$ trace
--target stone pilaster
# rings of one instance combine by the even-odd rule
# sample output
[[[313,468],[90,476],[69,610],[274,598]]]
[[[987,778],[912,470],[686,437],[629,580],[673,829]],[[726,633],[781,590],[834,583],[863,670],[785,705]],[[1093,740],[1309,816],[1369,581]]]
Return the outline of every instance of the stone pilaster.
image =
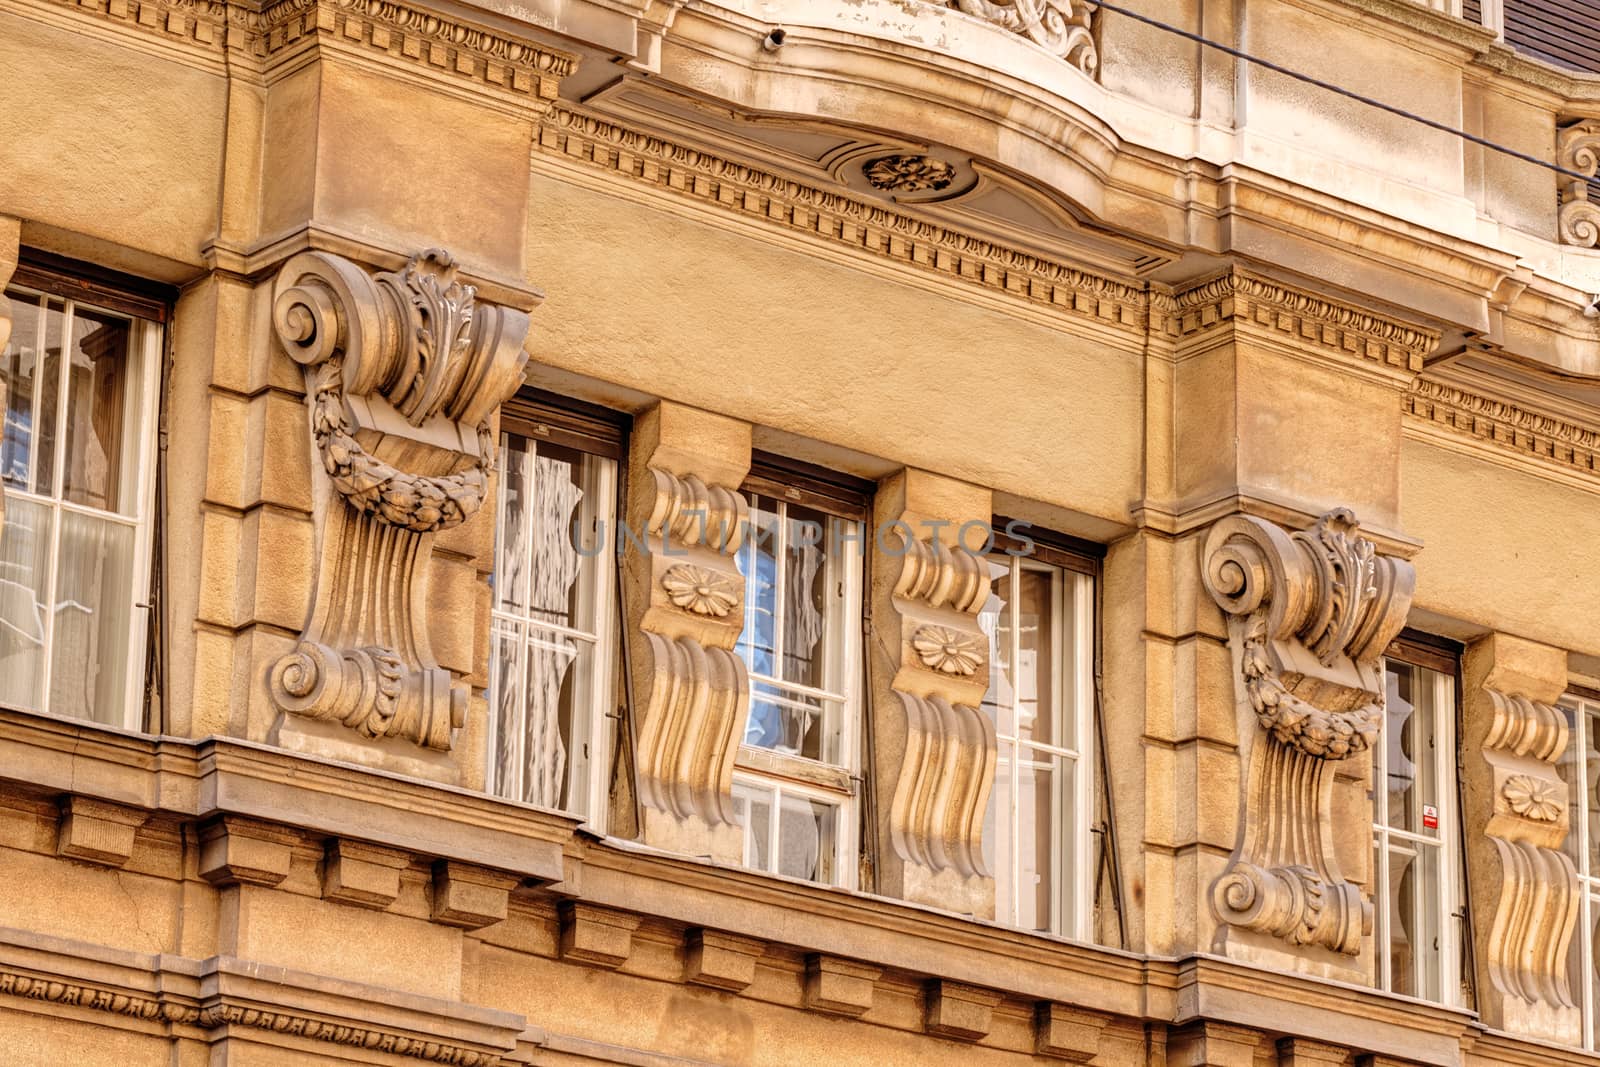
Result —
[[[920,471],[907,469],[884,482],[875,498],[871,567],[872,636],[869,646],[875,784],[878,798],[877,891],[954,911],[993,916],[994,880],[983,859],[982,828],[998,756],[994,727],[980,706],[989,678],[989,642],[976,620],[990,593],[989,569],[984,557],[961,542],[964,525],[989,523],[993,505],[989,491]],[[983,542],[969,525],[969,545]]]
[[[1569,832],[1570,789],[1555,766],[1566,751],[1569,733],[1564,711],[1554,706],[1567,685],[1566,652],[1498,632],[1470,644],[1463,659],[1464,754],[1464,813],[1478,980],[1479,1009],[1489,1025],[1512,1033],[1570,1045],[1582,1040],[1578,992],[1568,985],[1567,958],[1579,912],[1579,892],[1574,864],[1562,849]]]
[[[748,709],[748,679],[745,665],[734,652],[744,621],[745,583],[734,558],[747,532],[748,506],[738,490],[751,464],[751,427],[735,420],[664,401],[638,419],[631,444],[626,527],[617,547],[624,555],[624,586],[634,699],[633,750],[640,840],[665,849],[736,863],[742,859],[742,829],[734,821],[731,796],[733,768]]]

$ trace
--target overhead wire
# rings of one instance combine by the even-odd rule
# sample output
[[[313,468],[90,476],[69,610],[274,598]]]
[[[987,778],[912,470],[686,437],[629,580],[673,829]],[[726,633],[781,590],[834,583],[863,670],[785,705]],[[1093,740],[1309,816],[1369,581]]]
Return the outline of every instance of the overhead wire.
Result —
[[[1555,172],[1560,175],[1587,183],[1596,179],[1594,175],[1585,174],[1443,123],[1250,54],[1196,33],[1104,0],[1091,0],[1089,5],[1139,22],[1297,81],[1453,136],[1473,144]]]

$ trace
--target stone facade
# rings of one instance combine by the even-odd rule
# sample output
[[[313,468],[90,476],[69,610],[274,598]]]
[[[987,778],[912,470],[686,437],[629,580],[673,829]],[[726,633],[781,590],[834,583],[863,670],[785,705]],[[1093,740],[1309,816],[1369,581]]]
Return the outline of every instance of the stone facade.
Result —
[[[267,0],[0,0],[0,326],[8,404],[0,542],[0,685],[40,695],[0,706],[0,1060],[20,1064],[645,1064],[1547,1065],[1596,1061],[1588,812],[1600,819],[1568,694],[1600,687],[1600,213],[1594,191],[1600,108],[1595,82],[1520,55],[1449,0],[1124,0],[1128,9],[1430,120],[1374,109],[1084,0]],[[539,466],[513,494],[508,428],[520,402],[531,442],[615,433],[613,478],[563,488],[614,520],[617,562],[585,626],[561,622],[545,651],[583,661],[589,682],[552,682],[535,786],[505,787],[502,643],[536,625],[506,617],[509,512],[554,500]],[[995,589],[1046,573],[1073,714],[1047,739],[1018,721],[1020,624],[996,619]],[[780,636],[761,659],[757,598],[787,582],[822,606],[845,652],[797,683]],[[839,569],[783,578],[760,570],[752,546],[788,508],[854,537]],[[1029,744],[1061,775],[1036,839],[1015,814]],[[776,840],[792,810],[837,813],[798,877]],[[752,722],[799,711],[823,739],[755,744]],[[1049,852],[1051,899],[1031,922],[1015,872]],[[1040,570],[974,544],[1038,531]],[[1406,841],[1445,857],[1431,875],[1393,873]],[[1418,647],[1431,691],[1388,670]],[[81,549],[86,515],[127,549]],[[1414,792],[1419,822],[1373,824]],[[581,765],[597,800],[559,800]],[[1436,733],[1399,735],[1406,705]]]

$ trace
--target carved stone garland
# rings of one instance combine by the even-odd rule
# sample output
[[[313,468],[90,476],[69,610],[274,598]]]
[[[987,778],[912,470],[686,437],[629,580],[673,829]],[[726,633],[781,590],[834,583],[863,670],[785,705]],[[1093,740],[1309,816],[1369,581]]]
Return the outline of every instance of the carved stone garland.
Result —
[[[947,5],[1021,35],[1093,76],[1099,64],[1093,33],[1093,6],[1085,0],[947,0]]]
[[[1415,575],[1407,562],[1377,555],[1372,542],[1358,537],[1358,524],[1350,511],[1339,509],[1323,517],[1308,531],[1289,533],[1262,519],[1239,515],[1220,520],[1209,532],[1203,554],[1203,579],[1209,593],[1228,615],[1229,641],[1236,678],[1242,750],[1248,752],[1239,841],[1224,873],[1211,885],[1212,906],[1222,923],[1278,938],[1290,946],[1318,946],[1346,956],[1356,956],[1371,925],[1371,909],[1357,885],[1344,880],[1334,855],[1330,812],[1334,762],[1366,752],[1378,737],[1384,702],[1381,665],[1382,652],[1404,625]]]
[[[1561,176],[1560,194],[1559,229],[1561,242],[1586,247],[1594,247],[1600,243],[1600,205],[1591,200],[1591,182],[1600,166],[1600,120],[1591,119],[1578,122],[1558,131],[1557,164],[1566,169],[1591,176],[1589,181]]]
[[[1484,832],[1501,859],[1499,893],[1485,950],[1489,980],[1500,995],[1521,1002],[1513,1015],[1510,1003],[1501,1006],[1505,1024],[1524,1032],[1532,1031],[1553,1040],[1578,1040],[1580,1017],[1567,974],[1568,951],[1580,910],[1576,868],[1562,847],[1568,832],[1568,787],[1555,765],[1567,748],[1569,732],[1564,712],[1548,704],[1485,687],[1482,691],[1492,709],[1492,718],[1480,752],[1488,765],[1492,787],[1491,813]]]
[[[521,383],[528,318],[523,312],[477,303],[474,288],[456,282],[457,263],[445,251],[432,249],[413,257],[400,272],[371,275],[343,257],[313,251],[296,255],[281,268],[274,285],[273,325],[287,352],[304,367],[313,438],[332,492],[321,499],[321,564],[310,618],[296,648],[273,665],[268,683],[273,702],[286,713],[342,723],[368,738],[400,738],[434,750],[448,750],[465,717],[469,689],[433,658],[428,634],[425,603],[433,534],[471,519],[485,499],[493,456],[491,414]]]

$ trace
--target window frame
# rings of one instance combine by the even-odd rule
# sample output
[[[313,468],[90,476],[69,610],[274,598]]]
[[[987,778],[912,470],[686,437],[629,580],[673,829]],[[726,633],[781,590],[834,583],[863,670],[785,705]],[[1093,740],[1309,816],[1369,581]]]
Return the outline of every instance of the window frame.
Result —
[[[1595,919],[1600,916],[1600,871],[1596,871],[1589,844],[1590,822],[1588,796],[1598,783],[1590,781],[1585,757],[1589,731],[1587,707],[1600,714],[1600,689],[1570,681],[1557,706],[1573,716],[1568,747],[1575,757],[1576,777],[1571,786],[1570,806],[1576,812],[1569,820],[1568,834],[1574,845],[1572,854],[1579,892],[1579,912],[1571,951],[1576,952],[1580,971],[1578,988],[1570,990],[1579,1001],[1582,1036],[1578,1047],[1586,1051],[1600,1050],[1600,1036],[1596,1033],[1600,1017],[1595,1002],[1598,983],[1596,977]],[[1564,763],[1569,752],[1563,750],[1561,759]]]
[[[1060,647],[1052,692],[1072,693],[1073,747],[1032,742],[1003,734],[995,722],[997,746],[1011,745],[1010,822],[1013,846],[1009,909],[1002,907],[1002,881],[996,841],[996,923],[1080,941],[1093,941],[1095,893],[1094,831],[1098,765],[1098,734],[1095,672],[1097,635],[1096,608],[1104,548],[997,514],[992,520],[993,547],[985,559],[1008,559],[1009,584],[1014,599],[1019,591],[1024,563],[1031,561],[1059,572],[1061,583],[1054,607],[1062,609],[1056,624],[1056,642]],[[1021,897],[1018,811],[1020,752],[1049,754],[1058,781],[1066,760],[1072,763],[1073,786],[1069,805],[1059,803],[1052,815],[1054,826],[1051,859],[1052,893],[1050,923],[1044,931],[1015,925]],[[1014,524],[1026,526],[1029,544],[1003,532]],[[1011,663],[1018,662],[1019,629],[1013,627]],[[999,758],[991,803],[999,805]],[[1058,724],[1067,718],[1067,709],[1059,703],[1053,710]],[[1064,878],[1063,867],[1070,854],[1074,878]],[[1020,719],[1014,699],[1011,712],[1014,723]],[[1065,800],[1066,790],[1054,789],[1052,795]],[[1075,641],[1068,647],[1067,623]],[[997,807],[995,824],[998,831],[1001,815]]]
[[[838,745],[839,762],[833,763],[745,743],[750,707],[755,701],[758,676],[746,666],[748,678],[746,719],[738,736],[733,782],[737,784],[771,791],[775,821],[785,794],[832,803],[838,808],[834,881],[811,883],[855,890],[860,883],[860,821],[865,801],[861,765],[865,729],[864,630],[868,581],[868,539],[874,483],[761,450],[753,452],[751,468],[738,490],[742,497],[759,496],[783,505],[794,504],[860,525],[860,537],[849,542],[859,550],[845,555],[847,587],[840,635],[843,687],[842,697],[817,693],[818,699],[838,700],[842,705]],[[772,840],[768,868],[750,865],[751,826],[741,825],[744,866],[777,875],[778,841]],[[759,676],[761,680],[782,688],[795,688],[796,683]],[[740,610],[748,618],[748,595]]]
[[[133,448],[122,464],[134,476],[132,516],[66,500],[64,469],[67,458],[65,422],[55,458],[54,490],[49,496],[7,485],[3,492],[49,510],[52,515],[46,598],[54,602],[59,587],[62,514],[71,513],[131,528],[133,532],[129,601],[129,635],[120,720],[109,724],[65,714],[50,708],[57,610],[47,610],[40,713],[135,732],[159,732],[160,724],[150,721],[149,689],[152,625],[158,621],[159,591],[152,589],[161,501],[157,499],[158,465],[165,463],[161,448],[162,386],[171,310],[177,294],[171,287],[32,249],[21,249],[16,267],[0,294],[14,303],[19,291],[39,299],[59,302],[63,316],[62,339],[65,346],[76,309],[80,306],[130,321],[128,355],[139,364],[127,374],[128,403],[139,423],[123,439]],[[63,404],[68,401],[71,364],[64,347],[57,390]],[[42,346],[47,319],[41,316],[34,344]],[[37,455],[36,443],[30,441],[30,454]]]
[[[1439,936],[1438,1000],[1421,993],[1394,994],[1449,1007],[1465,1007],[1467,1000],[1463,953],[1470,948],[1463,924],[1466,904],[1464,842],[1461,830],[1461,780],[1458,759],[1460,740],[1460,681],[1461,645],[1407,629],[1386,648],[1382,664],[1386,698],[1378,743],[1373,748],[1370,770],[1373,811],[1371,845],[1374,865],[1370,881],[1374,911],[1374,989],[1394,993],[1388,926],[1390,919],[1390,841],[1439,849],[1438,891],[1432,903],[1436,907]],[[1431,672],[1435,746],[1433,758],[1438,790],[1439,827],[1436,839],[1419,831],[1389,827],[1387,674],[1390,662]],[[1419,960],[1415,979],[1424,986],[1426,977]]]
[[[594,661],[591,671],[601,686],[590,702],[585,727],[589,753],[583,759],[585,811],[554,808],[583,819],[583,825],[600,834],[606,833],[610,817],[612,758],[616,745],[624,681],[619,674],[624,655],[620,578],[615,539],[625,494],[626,460],[631,421],[624,413],[527,386],[502,405],[497,439],[495,513],[493,564],[499,564],[500,537],[505,521],[506,493],[501,490],[505,473],[504,435],[513,434],[535,443],[552,444],[612,462],[607,522],[593,559],[600,560],[592,604],[599,627],[592,636],[555,623],[535,623],[554,633],[564,633],[575,640],[592,641]],[[486,692],[489,710],[485,748],[485,792],[500,799],[524,804],[519,795],[507,795],[496,790],[495,764],[500,742],[496,705],[495,632],[497,620],[523,626],[529,622],[499,610],[497,597],[490,596],[490,659]],[[569,743],[566,792],[570,798],[579,760],[574,758],[580,740],[575,726]]]

